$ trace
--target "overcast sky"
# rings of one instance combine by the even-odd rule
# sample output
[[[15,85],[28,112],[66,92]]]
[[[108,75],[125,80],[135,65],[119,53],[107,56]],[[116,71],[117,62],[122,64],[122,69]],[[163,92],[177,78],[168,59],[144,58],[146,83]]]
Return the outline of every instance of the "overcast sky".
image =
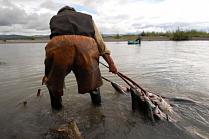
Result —
[[[58,10],[62,7],[66,5],[72,6],[78,11],[87,13],[92,15],[100,31],[105,34],[113,34],[138,33],[142,31],[156,31],[160,32],[171,31],[175,30],[179,27],[181,29],[194,29],[201,30],[209,32],[209,0],[0,0],[0,34],[9,34],[32,35],[46,35],[50,33],[49,26],[49,22],[51,17],[56,14]]]

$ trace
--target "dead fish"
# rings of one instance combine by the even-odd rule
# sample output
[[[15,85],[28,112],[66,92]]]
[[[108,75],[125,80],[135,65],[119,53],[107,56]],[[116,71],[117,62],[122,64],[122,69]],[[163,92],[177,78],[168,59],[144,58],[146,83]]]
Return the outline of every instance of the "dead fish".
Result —
[[[122,94],[128,95],[127,94],[127,93],[129,89],[127,87],[123,87],[116,83],[112,82],[111,83],[111,84],[114,88],[115,90]]]
[[[159,107],[160,110],[163,110],[161,111],[167,114],[172,113],[173,113],[173,111],[171,105],[162,98],[162,97],[149,92],[148,95],[150,100]]]
[[[151,108],[154,108],[155,106],[151,101],[145,94],[144,96],[144,100],[148,102]]]
[[[38,89],[37,94],[37,96],[40,96],[41,94],[41,89]]]
[[[144,112],[144,114],[148,116],[149,120],[150,118],[151,120],[154,124],[155,120],[153,110],[155,107],[155,106],[151,101],[141,90],[142,89],[136,88],[131,87],[131,92],[132,104],[132,108],[134,112],[137,109],[142,112]]]
[[[159,101],[160,100],[160,96],[153,94],[155,93],[147,92],[148,96],[151,100],[155,102],[155,101]]]
[[[140,99],[139,95],[136,94],[138,93],[137,90],[135,88],[131,87],[130,90],[131,94],[131,98],[132,102],[131,100],[132,104],[132,109],[134,112],[138,109],[139,110],[143,108],[139,106],[144,102]]]
[[[168,115],[167,115],[160,110],[158,106],[156,106],[153,111],[153,113],[156,119],[163,120],[169,120]]]
[[[144,95],[145,105],[147,107],[147,111],[148,117],[153,121],[151,122],[155,122],[154,117],[153,110],[155,107],[155,106],[146,95]]]
[[[172,106],[171,108],[170,104],[167,103],[164,99],[160,97],[159,101],[157,101],[157,103],[159,107],[163,112],[167,114],[172,113],[173,113]]]

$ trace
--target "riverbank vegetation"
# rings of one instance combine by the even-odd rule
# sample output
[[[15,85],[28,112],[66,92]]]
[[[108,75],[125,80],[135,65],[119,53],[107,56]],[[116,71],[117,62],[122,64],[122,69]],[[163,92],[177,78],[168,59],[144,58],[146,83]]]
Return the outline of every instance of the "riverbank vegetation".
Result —
[[[174,32],[168,32],[164,33],[160,32],[161,33],[157,32],[146,32],[148,33],[143,32],[142,31],[141,36],[153,37],[154,36],[160,36],[170,38],[168,39],[176,41],[187,40],[192,40],[194,38],[206,38],[204,39],[208,38],[209,40],[209,33],[200,31],[192,30],[186,31],[182,31],[178,29],[179,30],[177,30]]]
[[[209,40],[209,33],[201,31],[194,30],[182,31],[178,29],[174,32],[143,32],[139,34],[128,34],[122,35],[118,34],[114,35],[103,35],[104,40],[117,41],[124,41],[133,40],[137,39],[138,35],[140,35],[143,41],[144,40],[171,40],[175,41],[192,40]]]

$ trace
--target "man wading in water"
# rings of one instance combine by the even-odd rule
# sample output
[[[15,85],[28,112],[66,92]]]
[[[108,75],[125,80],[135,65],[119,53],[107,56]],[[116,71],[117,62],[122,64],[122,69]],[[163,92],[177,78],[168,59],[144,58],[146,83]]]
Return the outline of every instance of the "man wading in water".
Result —
[[[117,69],[110,55],[110,51],[106,47],[101,36],[98,31],[91,16],[90,15],[78,12],[74,8],[67,6],[65,6],[58,11],[57,15],[53,16],[50,21],[50,27],[51,31],[50,40],[45,48],[46,53],[45,64],[45,75],[42,80],[42,84],[46,84],[49,91],[51,101],[51,105],[53,109],[60,110],[62,107],[62,101],[64,81],[65,76],[71,72],[71,69],[74,73],[77,81],[78,89],[78,93],[82,94],[86,93],[90,93],[91,99],[93,104],[97,106],[101,104],[101,99],[100,92],[99,88],[102,84],[101,74],[99,68],[99,56],[102,56],[109,65],[109,71],[116,74],[117,73]]]

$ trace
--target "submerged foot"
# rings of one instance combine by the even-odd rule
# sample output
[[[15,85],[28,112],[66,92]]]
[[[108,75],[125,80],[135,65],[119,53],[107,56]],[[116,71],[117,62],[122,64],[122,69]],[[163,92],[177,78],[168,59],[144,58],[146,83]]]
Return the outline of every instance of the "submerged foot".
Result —
[[[95,90],[90,92],[91,100],[92,100],[92,104],[95,106],[101,106],[101,100],[100,89],[99,88],[95,89]]]
[[[55,110],[59,111],[62,110],[63,106],[61,102],[57,101],[56,100],[52,106],[51,104],[52,109]]]
[[[63,108],[62,101],[62,97],[60,96],[54,96],[51,94],[50,93],[51,105],[52,109],[54,110],[58,110],[58,111],[62,109]]]

